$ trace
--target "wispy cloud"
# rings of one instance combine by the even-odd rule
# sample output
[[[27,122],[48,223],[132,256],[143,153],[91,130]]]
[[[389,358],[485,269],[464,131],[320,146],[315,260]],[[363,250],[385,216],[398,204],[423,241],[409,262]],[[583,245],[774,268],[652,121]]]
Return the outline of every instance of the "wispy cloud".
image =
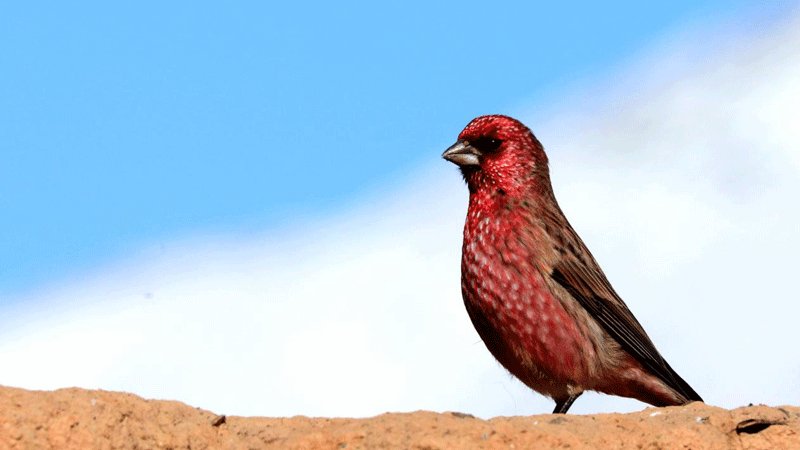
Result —
[[[459,410],[485,416],[547,412],[552,402],[530,392],[495,363],[472,328],[461,303],[459,285],[460,233],[466,209],[466,190],[455,168],[437,158],[446,141],[431,149],[432,163],[410,178],[335,216],[313,217],[262,236],[201,236],[142,250],[140,256],[79,281],[46,289],[19,300],[0,320],[1,384],[39,389],[75,386],[129,391],[147,397],[176,399],[224,413],[246,415],[369,415],[398,410]],[[795,323],[800,312],[792,282],[797,268],[800,175],[800,81],[800,23],[796,18],[759,35],[746,35],[701,46],[682,37],[621,71],[616,85],[594,88],[592,101],[553,108],[553,116],[522,114],[548,149],[557,196],[563,209],[664,355],[709,403],[729,407],[750,403],[796,403],[800,389],[800,336]],[[596,395],[577,401],[574,413],[641,409],[641,403]],[[654,82],[632,81],[624,73],[659,73]]]

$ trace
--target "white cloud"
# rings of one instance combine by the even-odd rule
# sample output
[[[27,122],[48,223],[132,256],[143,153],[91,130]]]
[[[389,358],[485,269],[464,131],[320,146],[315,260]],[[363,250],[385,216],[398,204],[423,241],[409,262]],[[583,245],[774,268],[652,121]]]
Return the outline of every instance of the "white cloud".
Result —
[[[553,404],[523,387],[494,362],[472,328],[459,297],[459,252],[467,192],[455,168],[438,159],[438,150],[432,149],[433,164],[396,189],[383,191],[353,210],[287,227],[271,235],[243,237],[202,236],[144,251],[136,259],[84,280],[47,289],[16,301],[0,322],[0,358],[5,362],[0,383],[41,390],[73,386],[129,391],[147,397],[176,399],[222,413],[245,415],[364,415],[420,409],[458,410],[484,416],[548,412]],[[710,403],[729,408],[747,403],[796,404],[800,390],[800,333],[796,325],[800,300],[791,285],[797,267],[800,176],[800,35],[796,18],[763,34],[713,42],[714,50],[681,39],[626,69],[640,77],[664,65],[675,75],[659,72],[654,84],[620,76],[618,85],[596,90],[591,102],[553,108],[564,113],[538,122],[523,114],[548,149],[557,196],[565,212],[667,359]],[[588,394],[572,407],[576,413],[641,409],[641,402]]]

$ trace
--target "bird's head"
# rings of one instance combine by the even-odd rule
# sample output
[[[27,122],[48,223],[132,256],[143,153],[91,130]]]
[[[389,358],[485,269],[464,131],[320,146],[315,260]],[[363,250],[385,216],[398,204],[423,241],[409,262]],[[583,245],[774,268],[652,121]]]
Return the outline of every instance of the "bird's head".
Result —
[[[460,134],[457,142],[443,153],[443,158],[459,166],[471,193],[487,189],[506,195],[523,194],[526,189],[540,184],[549,186],[548,161],[542,146],[529,129],[519,121],[503,115],[488,115],[473,119]]]

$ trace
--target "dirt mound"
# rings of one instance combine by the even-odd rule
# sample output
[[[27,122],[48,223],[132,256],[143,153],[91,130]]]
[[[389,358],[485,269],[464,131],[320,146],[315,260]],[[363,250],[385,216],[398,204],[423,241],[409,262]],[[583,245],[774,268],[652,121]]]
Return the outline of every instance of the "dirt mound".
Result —
[[[416,449],[472,448],[501,449],[553,448],[588,449],[800,449],[800,407],[749,406],[730,411],[697,403],[685,407],[649,408],[639,413],[557,416],[505,417],[483,420],[462,413],[390,413],[367,419],[291,417],[287,418],[227,417],[172,401],[146,400],[131,394],[72,388],[46,392],[0,387],[0,449],[243,449],[260,448],[327,449],[391,448]]]

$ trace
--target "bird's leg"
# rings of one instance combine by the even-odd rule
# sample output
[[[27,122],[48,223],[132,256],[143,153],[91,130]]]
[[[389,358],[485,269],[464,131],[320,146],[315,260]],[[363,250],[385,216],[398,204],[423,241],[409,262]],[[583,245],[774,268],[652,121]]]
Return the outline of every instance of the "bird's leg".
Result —
[[[578,393],[565,398],[560,399],[556,399],[556,406],[552,414],[566,414],[568,410],[576,399],[583,393],[581,392]]]

